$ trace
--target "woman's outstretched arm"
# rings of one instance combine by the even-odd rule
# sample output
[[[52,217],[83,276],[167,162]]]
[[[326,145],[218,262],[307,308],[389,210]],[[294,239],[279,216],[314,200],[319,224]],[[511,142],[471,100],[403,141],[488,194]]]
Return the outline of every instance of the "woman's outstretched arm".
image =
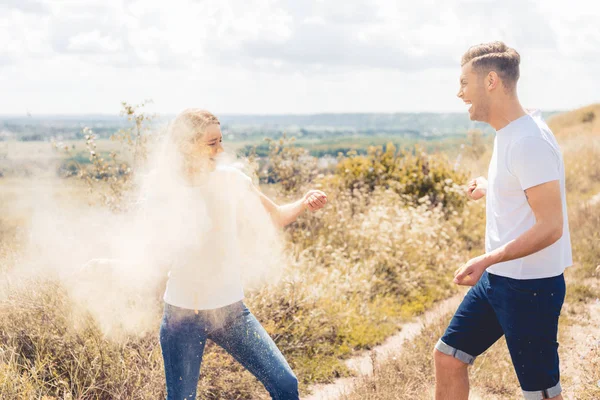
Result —
[[[324,207],[327,202],[327,195],[323,192],[319,190],[310,190],[300,199],[292,203],[279,206],[268,197],[260,191],[257,187],[253,185],[253,189],[257,192],[264,207],[271,216],[275,224],[280,227],[286,226],[292,223],[307,209],[314,212]]]

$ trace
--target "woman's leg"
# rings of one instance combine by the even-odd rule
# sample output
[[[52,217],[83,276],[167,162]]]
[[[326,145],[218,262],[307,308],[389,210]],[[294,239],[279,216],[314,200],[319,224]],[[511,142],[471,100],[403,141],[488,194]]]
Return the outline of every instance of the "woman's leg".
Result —
[[[164,361],[167,391],[167,400],[196,399],[196,394],[202,358],[207,336],[207,328],[201,315],[196,315],[194,311],[179,308],[166,304],[160,331],[160,341]]]
[[[269,335],[243,303],[239,302],[231,306],[231,311],[226,318],[222,327],[210,333],[208,337],[230,354],[256,377],[265,387],[273,399],[280,400],[295,400],[299,398],[297,379],[280,351]]]

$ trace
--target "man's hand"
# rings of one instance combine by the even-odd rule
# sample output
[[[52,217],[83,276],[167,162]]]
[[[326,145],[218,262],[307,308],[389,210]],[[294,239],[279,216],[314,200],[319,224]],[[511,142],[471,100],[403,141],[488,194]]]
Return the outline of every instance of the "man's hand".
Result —
[[[487,180],[483,177],[479,177],[473,180],[468,183],[467,192],[468,197],[474,200],[478,200],[485,196],[487,189]]]
[[[315,212],[324,207],[327,202],[327,195],[323,192],[319,190],[311,190],[303,196],[302,202],[305,207],[311,211]]]
[[[489,255],[482,255],[468,261],[468,262],[459,268],[455,271],[454,282],[459,285],[468,286],[474,286],[479,280],[482,275],[488,267],[492,265]]]

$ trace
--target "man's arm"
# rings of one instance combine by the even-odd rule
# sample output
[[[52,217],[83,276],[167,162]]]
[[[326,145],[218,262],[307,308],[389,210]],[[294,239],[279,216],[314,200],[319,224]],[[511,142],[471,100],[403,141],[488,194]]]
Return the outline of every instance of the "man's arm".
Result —
[[[561,238],[563,234],[563,213],[562,200],[559,181],[553,181],[533,187],[525,191],[529,203],[535,216],[536,222],[534,226],[516,239],[497,249],[488,254],[494,264],[512,260],[528,256],[541,250],[553,244]]]
[[[307,209],[314,212],[324,207],[327,202],[327,197],[324,192],[317,190],[312,190],[306,193],[302,198],[295,202],[280,206],[274,202],[259,190],[252,184],[253,189],[259,196],[262,204],[265,209],[271,216],[275,224],[279,227],[283,227],[292,223]]]
[[[454,282],[463,285],[470,285],[475,283],[487,268],[497,263],[508,261],[528,256],[550,246],[561,238],[563,233],[563,212],[560,181],[556,180],[529,188],[525,191],[527,198],[536,220],[534,226],[520,236],[495,250],[471,260],[455,272]]]

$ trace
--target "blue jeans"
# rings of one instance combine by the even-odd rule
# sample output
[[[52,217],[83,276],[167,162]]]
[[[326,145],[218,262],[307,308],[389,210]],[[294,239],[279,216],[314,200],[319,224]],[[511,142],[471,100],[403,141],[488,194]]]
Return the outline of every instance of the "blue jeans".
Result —
[[[265,387],[273,399],[284,400],[299,398],[297,379],[282,354],[268,334],[244,304],[241,301],[219,309],[194,311],[165,304],[164,313],[160,331],[160,340],[165,368],[167,392],[167,400],[195,399],[204,347],[209,338],[229,353],[258,379]]]
[[[565,295],[565,281],[563,275],[548,278],[525,280],[520,280],[499,276],[485,272],[475,286],[470,289],[456,312],[443,336],[435,347],[438,351],[456,358],[467,364],[473,364],[476,357],[484,352],[501,337],[505,336],[516,374],[519,380],[525,400],[549,399],[561,393],[557,335],[559,318]]]

